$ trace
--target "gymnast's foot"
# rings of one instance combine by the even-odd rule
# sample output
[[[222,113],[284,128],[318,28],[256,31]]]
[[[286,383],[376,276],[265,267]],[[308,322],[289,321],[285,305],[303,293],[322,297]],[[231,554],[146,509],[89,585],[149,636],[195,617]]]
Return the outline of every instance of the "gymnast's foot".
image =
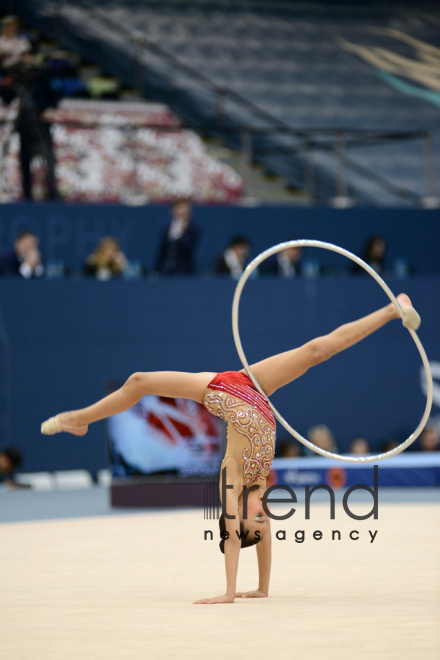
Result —
[[[86,434],[88,430],[88,426],[83,425],[79,425],[76,421],[74,412],[64,412],[50,418],[41,424],[41,433],[47,435],[51,435],[62,432],[70,433],[78,436],[82,436]]]
[[[413,307],[410,298],[406,294],[402,293],[397,296],[397,300],[401,307],[403,312],[402,322],[405,327],[411,330],[416,330],[420,327],[421,320],[419,315]],[[397,316],[397,309],[396,314]]]

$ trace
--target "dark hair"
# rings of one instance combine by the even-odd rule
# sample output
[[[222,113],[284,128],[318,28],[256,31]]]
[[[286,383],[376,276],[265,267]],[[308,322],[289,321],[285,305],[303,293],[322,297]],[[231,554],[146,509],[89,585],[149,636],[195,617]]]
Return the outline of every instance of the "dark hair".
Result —
[[[250,246],[251,244],[250,240],[246,237],[242,235],[237,235],[230,240],[228,244],[228,247],[232,247],[238,245],[243,245],[245,244]]]
[[[246,548],[255,545],[263,539],[260,538],[249,538],[249,533],[244,532],[244,523],[240,521],[240,523],[241,548]],[[222,514],[219,519],[220,533],[226,532],[226,525],[224,515]],[[225,543],[225,539],[221,539],[219,546],[222,553],[224,554]]]
[[[19,232],[16,237],[15,240],[20,240],[25,237],[28,236],[32,236],[37,237],[37,235],[32,231],[28,229],[26,229]]]
[[[367,242],[364,248],[363,256],[364,260],[368,262],[371,257],[371,252],[374,244],[378,241],[384,242],[384,254],[380,261],[384,261],[387,249],[387,243],[384,237],[380,235],[372,235]]]
[[[22,453],[20,450],[14,447],[7,447],[0,452],[5,456],[6,456],[10,463],[12,467],[12,471],[19,469],[21,467],[23,458]]]

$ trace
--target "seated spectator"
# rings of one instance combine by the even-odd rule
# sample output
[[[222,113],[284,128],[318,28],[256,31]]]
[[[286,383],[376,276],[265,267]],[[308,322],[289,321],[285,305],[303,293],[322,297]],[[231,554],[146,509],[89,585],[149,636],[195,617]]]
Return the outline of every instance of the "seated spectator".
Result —
[[[3,449],[0,453],[0,478],[6,488],[16,488],[17,486],[14,479],[15,472],[21,467],[22,461],[22,453],[16,447],[9,447]]]
[[[28,38],[19,34],[19,19],[15,16],[7,16],[1,21],[2,27],[0,38],[0,66],[2,70],[7,70],[16,65],[20,62],[22,55],[31,51],[31,44]]]
[[[261,265],[261,274],[274,275],[285,278],[293,278],[301,274],[302,270],[301,263],[301,257],[303,251],[301,247],[292,247],[271,256]]]
[[[299,443],[294,440],[288,440],[282,441],[279,445],[279,458],[285,458],[296,457],[301,456],[301,447]]]
[[[155,269],[159,274],[170,275],[186,275],[195,273],[194,254],[199,239],[200,231],[194,224],[191,217],[192,213],[192,205],[190,201],[183,199],[174,202],[171,211],[172,218],[162,238],[156,263]]]
[[[427,452],[436,451],[439,449],[439,436],[437,428],[434,424],[427,424],[421,434],[418,442],[419,450]]]
[[[387,243],[383,237],[377,235],[370,238],[365,247],[362,255],[362,259],[376,271],[379,275],[383,274],[384,269],[384,265],[387,247]],[[360,265],[354,263],[350,271],[355,274],[368,274]]]
[[[213,272],[218,275],[227,275],[238,281],[246,267],[251,247],[250,241],[245,236],[236,236],[229,242],[228,246],[222,255],[216,261],[213,268]]]
[[[95,250],[86,260],[83,269],[84,276],[91,276],[102,281],[108,280],[112,278],[121,276],[127,265],[127,260],[124,253],[121,251],[119,243],[116,238],[109,236],[101,239],[98,244]]]
[[[320,424],[312,427],[308,430],[307,439],[316,446],[329,452],[338,453],[338,449],[333,434],[329,428],[325,424]],[[310,456],[318,456],[315,452],[307,447],[305,447],[305,453]]]
[[[382,452],[385,453],[392,450],[399,446],[400,443],[395,439],[391,439],[384,441],[382,445]]]
[[[41,277],[44,273],[44,266],[42,262],[41,255],[38,247],[39,243],[38,237],[32,232],[28,230],[24,230],[18,234],[14,242],[14,247],[12,251],[7,253],[0,258],[0,275],[15,276],[20,276],[26,279]]]
[[[361,436],[357,436],[351,441],[348,452],[350,454],[361,455],[365,455],[371,453],[369,444],[367,440]]]

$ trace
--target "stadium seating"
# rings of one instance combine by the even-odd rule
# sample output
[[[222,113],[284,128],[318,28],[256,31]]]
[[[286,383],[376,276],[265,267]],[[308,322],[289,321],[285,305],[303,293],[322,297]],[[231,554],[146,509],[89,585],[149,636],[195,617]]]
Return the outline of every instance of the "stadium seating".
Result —
[[[182,128],[180,120],[164,105],[155,103],[95,101],[68,99],[62,101],[58,109],[52,112],[53,137],[57,164],[57,179],[62,198],[68,201],[144,203],[149,201],[168,202],[180,196],[191,196],[199,203],[230,203],[238,200],[242,192],[242,179],[233,169],[209,156],[201,139],[192,131]],[[11,138],[12,124],[17,109],[13,107],[0,107],[0,118],[9,120],[0,133],[0,149],[8,154],[2,169],[2,201],[15,201],[21,197],[21,186],[18,155],[18,137],[14,134]],[[43,172],[36,162],[34,175],[42,190]]]
[[[132,35],[140,35],[147,43],[142,60],[153,97],[168,96],[176,89],[171,107],[206,122],[212,119],[213,91],[175,65],[173,58],[213,83],[243,97],[269,116],[264,120],[262,115],[235,101],[225,103],[224,112],[232,122],[264,126],[279,124],[297,129],[408,131],[431,131],[437,143],[440,138],[438,127],[439,109],[435,102],[435,93],[419,83],[405,86],[405,75],[390,77],[385,67],[372,66],[367,56],[360,56],[360,47],[419,62],[424,50],[400,39],[395,31],[433,45],[439,45],[438,20],[428,1],[419,6],[404,1],[399,3],[373,1],[368,3],[290,2],[284,0],[274,3],[258,0],[230,3],[199,0],[195,2],[136,0],[127,5],[100,0],[89,7],[82,3],[64,2],[62,12],[67,39],[83,53],[94,53],[101,66],[106,62],[112,74],[127,78],[133,75]],[[412,190],[415,198],[427,195],[421,140],[403,140],[372,146],[358,146],[348,153],[357,165],[401,188]],[[271,154],[268,145],[295,146],[293,139],[279,138],[255,142],[256,154],[277,173],[287,176],[293,186],[303,186],[303,158],[301,154]],[[369,177],[350,169],[348,179],[351,194],[361,202],[395,204],[397,197]],[[317,170],[318,198],[334,195],[335,160],[330,151],[318,149],[314,154]],[[44,19],[45,0],[32,3],[22,0],[19,5],[42,26],[53,29],[53,19]]]

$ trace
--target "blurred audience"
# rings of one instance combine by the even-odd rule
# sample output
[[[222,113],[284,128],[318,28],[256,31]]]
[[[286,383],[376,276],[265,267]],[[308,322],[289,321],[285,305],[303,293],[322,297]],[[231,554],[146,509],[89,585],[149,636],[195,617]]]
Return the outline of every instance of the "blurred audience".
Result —
[[[22,453],[16,447],[8,447],[0,451],[0,478],[4,486],[8,488],[16,488],[15,475],[16,471],[21,467],[22,461]]]
[[[19,63],[23,54],[31,51],[31,44],[28,38],[19,34],[20,26],[17,16],[5,16],[1,22],[0,49],[0,69],[7,70]]]
[[[18,234],[14,242],[14,247],[12,251],[5,254],[0,258],[0,275],[15,276],[20,276],[26,279],[41,277],[44,273],[44,267],[39,249],[39,239],[34,233],[28,230],[24,230]]]
[[[384,238],[378,235],[375,235],[370,238],[365,246],[362,256],[362,259],[379,274],[383,274],[386,252],[387,248],[387,244]],[[364,268],[354,263],[350,271],[355,274],[367,274]]]
[[[121,276],[127,266],[127,260],[125,254],[121,251],[119,243],[115,237],[107,236],[100,240],[95,250],[86,260],[84,264],[83,271],[84,275],[94,277],[99,280],[104,281]]]
[[[300,444],[296,441],[292,439],[293,440],[285,440],[280,442],[278,448],[278,456],[281,458],[286,458],[297,457],[301,456],[301,448]]]
[[[363,436],[357,436],[352,439],[348,451],[349,454],[361,455],[365,455],[371,453],[370,447],[368,442]]]
[[[430,452],[439,450],[439,435],[437,427],[433,424],[427,424],[421,434],[419,440],[417,448],[421,451]]]
[[[315,445],[320,448],[334,453],[338,453],[338,449],[332,432],[325,424],[319,424],[312,427],[308,430],[307,437],[308,440]],[[311,456],[318,456],[315,452],[305,446],[305,454]]]
[[[384,453],[392,450],[399,446],[399,444],[402,444],[397,440],[392,438],[383,442],[381,450]]]
[[[216,261],[213,268],[213,272],[218,275],[227,275],[236,280],[238,280],[246,267],[251,248],[251,243],[245,236],[235,236],[229,243],[225,251]]]
[[[303,251],[301,247],[291,247],[276,254],[266,260],[261,267],[261,274],[274,275],[284,278],[293,278],[302,274],[301,257]],[[288,239],[292,241],[296,239]]]
[[[156,263],[155,269],[158,273],[166,275],[183,275],[195,273],[195,250],[199,239],[200,233],[199,229],[195,226],[192,220],[192,203],[184,198],[175,202],[172,207],[171,212],[172,218],[162,238]]]

